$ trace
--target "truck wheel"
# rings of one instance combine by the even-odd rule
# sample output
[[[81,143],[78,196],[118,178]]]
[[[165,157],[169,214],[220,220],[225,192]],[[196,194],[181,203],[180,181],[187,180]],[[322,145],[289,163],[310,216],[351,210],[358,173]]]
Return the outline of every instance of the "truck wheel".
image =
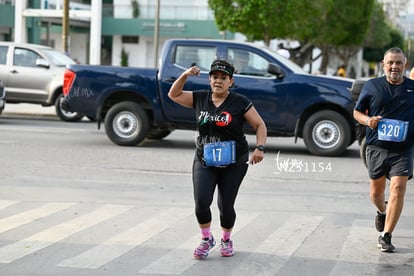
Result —
[[[62,94],[58,96],[55,102],[55,107],[56,113],[59,118],[64,121],[71,122],[75,122],[80,121],[83,117],[85,115],[75,112],[66,111],[62,106],[63,94]]]
[[[110,140],[116,144],[123,146],[133,146],[142,142],[146,137],[149,131],[149,122],[147,114],[139,104],[132,102],[120,102],[109,109],[108,113],[105,117],[105,127],[106,133]]]
[[[305,122],[303,130],[303,139],[308,150],[313,154],[327,156],[336,156],[342,154],[347,148],[350,143],[351,137],[351,131],[350,126],[346,119],[340,114],[334,111],[326,110],[315,113]]]
[[[365,165],[366,168],[367,166],[366,152],[367,146],[366,141],[366,137],[365,137],[361,140],[360,147],[360,156],[362,160],[364,165]]]

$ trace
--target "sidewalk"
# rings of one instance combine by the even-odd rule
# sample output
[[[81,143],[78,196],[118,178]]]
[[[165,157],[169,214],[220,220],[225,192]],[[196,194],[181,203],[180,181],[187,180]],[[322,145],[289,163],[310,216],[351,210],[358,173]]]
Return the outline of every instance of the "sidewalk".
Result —
[[[30,104],[22,103],[16,104],[10,103],[6,103],[5,107],[2,113],[2,114],[7,115],[16,115],[37,116],[57,116],[56,114],[55,107],[53,106],[44,107],[39,104]]]

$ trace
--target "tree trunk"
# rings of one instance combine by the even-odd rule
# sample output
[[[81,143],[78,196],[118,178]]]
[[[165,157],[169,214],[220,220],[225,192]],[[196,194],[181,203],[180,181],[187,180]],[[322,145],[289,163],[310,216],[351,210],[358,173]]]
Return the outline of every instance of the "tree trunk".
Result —
[[[326,46],[322,46],[321,49],[322,55],[322,59],[321,64],[319,70],[321,74],[326,74],[329,62],[329,55],[330,47]]]
[[[312,63],[312,52],[314,47],[313,44],[309,43],[305,43],[298,47],[299,48],[289,49],[293,54],[291,56],[291,60],[293,61],[300,66],[303,67],[305,64]]]

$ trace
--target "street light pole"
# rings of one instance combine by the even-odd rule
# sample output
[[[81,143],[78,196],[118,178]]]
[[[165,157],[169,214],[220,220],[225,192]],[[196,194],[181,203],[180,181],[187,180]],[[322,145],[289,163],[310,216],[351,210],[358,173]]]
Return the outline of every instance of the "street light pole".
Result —
[[[64,0],[63,9],[62,31],[62,37],[63,49],[64,53],[69,54],[69,0]]]
[[[159,40],[159,26],[160,8],[160,0],[157,0],[156,3],[155,21],[154,24],[154,67],[157,68],[158,68],[158,58]]]

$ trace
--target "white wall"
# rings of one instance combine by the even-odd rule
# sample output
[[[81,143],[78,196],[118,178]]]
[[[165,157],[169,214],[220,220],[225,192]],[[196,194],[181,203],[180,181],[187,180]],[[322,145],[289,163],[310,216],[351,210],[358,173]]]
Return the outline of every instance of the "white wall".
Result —
[[[112,65],[117,66],[121,66],[121,52],[123,46],[128,55],[128,66],[133,67],[146,67],[146,59],[147,55],[146,54],[145,42],[140,36],[140,40],[139,44],[132,44],[128,43],[122,44],[121,36],[114,36],[113,40],[112,51]]]
[[[140,40],[138,44],[134,44],[128,43],[122,44],[121,36],[113,36],[112,53],[112,65],[117,66],[121,66],[121,52],[123,46],[128,55],[128,67],[154,67],[154,54],[153,37],[140,37]],[[163,45],[166,40],[160,40],[159,57]]]
[[[88,39],[89,39],[88,35],[84,34],[70,34],[69,47],[69,55],[80,63],[87,63],[88,60],[87,55],[89,51],[88,48]],[[62,38],[61,34],[54,33],[56,34],[50,34],[50,40],[54,40],[54,48],[62,52],[63,52],[63,45]],[[42,39],[46,40],[46,37],[42,37]]]
[[[132,9],[131,0],[115,0],[113,1],[114,11],[114,18],[132,18]],[[141,4],[139,0],[138,2]]]

